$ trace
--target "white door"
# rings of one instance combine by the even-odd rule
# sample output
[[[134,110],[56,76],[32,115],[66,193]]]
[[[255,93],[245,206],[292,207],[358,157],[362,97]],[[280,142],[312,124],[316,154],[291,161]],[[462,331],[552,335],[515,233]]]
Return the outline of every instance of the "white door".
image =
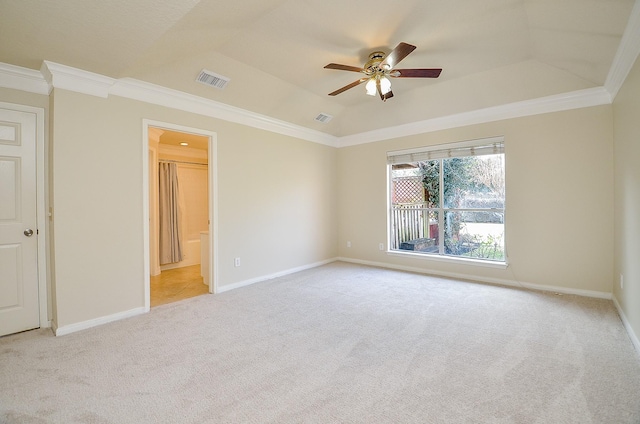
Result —
[[[39,327],[39,306],[37,257],[36,198],[36,114],[0,108],[0,335],[10,334]]]

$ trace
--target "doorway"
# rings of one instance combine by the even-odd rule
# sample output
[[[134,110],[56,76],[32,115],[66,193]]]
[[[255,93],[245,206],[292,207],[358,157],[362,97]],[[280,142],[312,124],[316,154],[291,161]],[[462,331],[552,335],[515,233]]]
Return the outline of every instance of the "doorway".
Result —
[[[146,143],[145,162],[146,189],[145,210],[146,214],[145,257],[145,297],[146,309],[197,295],[216,292],[216,220],[216,140],[215,133],[163,123],[145,121],[144,126]]]
[[[47,295],[46,238],[46,214],[44,164],[45,160],[44,137],[44,109],[21,105],[0,102],[0,266],[0,336],[40,327],[49,327],[49,299]]]

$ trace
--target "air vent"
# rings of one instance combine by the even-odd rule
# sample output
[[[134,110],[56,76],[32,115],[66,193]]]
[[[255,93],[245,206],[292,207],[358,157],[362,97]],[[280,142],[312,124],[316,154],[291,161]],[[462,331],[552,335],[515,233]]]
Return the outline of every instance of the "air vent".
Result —
[[[224,89],[231,79],[210,71],[203,69],[196,79],[197,82],[214,87],[218,89]]]
[[[314,119],[317,121],[322,123],[326,123],[330,121],[333,117],[333,116],[327,114],[321,113]]]

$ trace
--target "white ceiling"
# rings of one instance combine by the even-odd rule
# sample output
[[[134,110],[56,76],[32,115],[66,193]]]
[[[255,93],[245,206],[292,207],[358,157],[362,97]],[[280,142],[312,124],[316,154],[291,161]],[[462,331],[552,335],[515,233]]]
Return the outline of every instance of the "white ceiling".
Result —
[[[88,1],[0,0],[0,62],[40,70],[43,59],[115,78],[130,77],[164,86],[337,136],[342,136],[504,104],[604,85],[633,6],[634,0],[407,0],[392,2],[385,0],[255,0],[230,1],[210,0],[116,0]],[[389,51],[401,41],[418,46],[398,67],[402,68],[444,68],[439,79],[392,79],[395,97],[385,102],[365,94],[363,85],[331,98],[327,94],[359,78],[357,73],[323,69],[330,62],[361,66],[373,50]],[[232,79],[223,91],[194,82],[202,68]],[[335,117],[326,125],[313,120],[321,112]]]

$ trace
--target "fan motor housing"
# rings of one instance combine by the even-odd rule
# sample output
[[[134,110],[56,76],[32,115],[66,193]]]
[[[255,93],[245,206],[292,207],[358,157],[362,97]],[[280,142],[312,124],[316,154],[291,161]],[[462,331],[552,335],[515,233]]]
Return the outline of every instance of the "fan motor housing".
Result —
[[[365,73],[369,75],[375,74],[379,70],[379,66],[386,56],[385,52],[377,51],[369,54],[369,59],[364,66]]]

